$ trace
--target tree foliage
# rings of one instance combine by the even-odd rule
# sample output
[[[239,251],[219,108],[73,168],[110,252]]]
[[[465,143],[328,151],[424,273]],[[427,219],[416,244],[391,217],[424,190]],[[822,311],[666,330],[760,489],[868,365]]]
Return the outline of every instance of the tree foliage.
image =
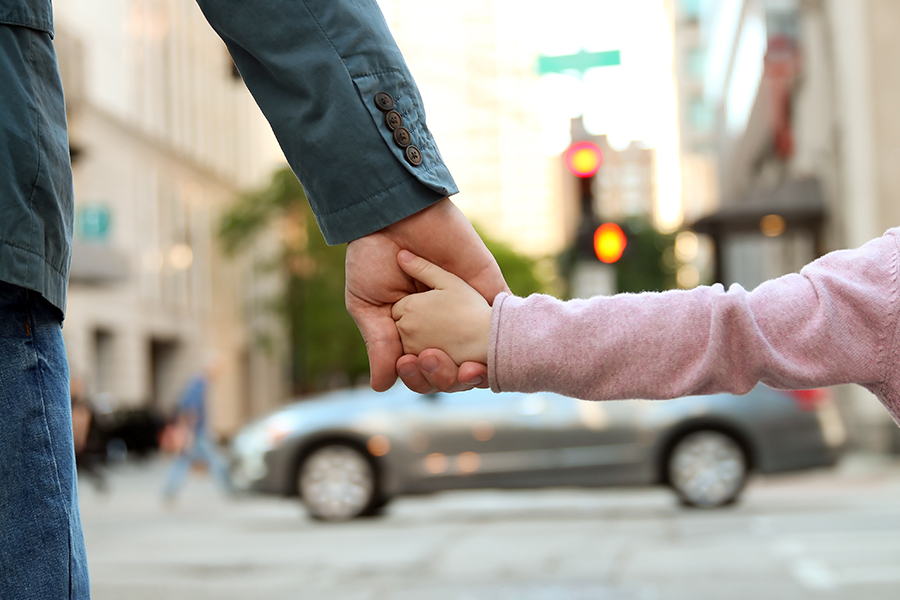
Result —
[[[619,292],[663,291],[677,287],[676,278],[677,267],[674,251],[676,234],[672,233],[661,233],[648,219],[633,217],[625,221],[623,228],[627,235],[629,246],[621,259],[615,264],[617,287]]]
[[[648,217],[633,216],[619,222],[627,238],[627,245],[621,258],[610,266],[615,271],[616,293],[637,293],[647,291],[663,291],[677,287],[677,262],[675,258],[675,243],[676,233],[663,233],[656,228]],[[579,262],[599,262],[594,254],[591,246],[579,248],[574,244],[558,256],[558,269],[565,280],[570,280]],[[569,298],[573,291],[569,290]]]
[[[480,228],[475,227],[487,247],[496,260],[512,293],[518,296],[524,297],[534,293],[545,293],[547,286],[536,276],[536,260],[518,253],[507,244],[485,234]]]
[[[219,236],[226,251],[232,254],[244,251],[251,240],[265,231],[281,233],[281,245],[276,266],[282,273],[284,284],[281,297],[273,302],[284,322],[289,343],[292,382],[295,394],[307,393],[355,381],[369,373],[364,343],[352,319],[344,308],[344,261],[346,245],[328,246],[319,231],[302,186],[290,169],[282,168],[274,173],[268,186],[240,197],[222,216],[219,225]]]

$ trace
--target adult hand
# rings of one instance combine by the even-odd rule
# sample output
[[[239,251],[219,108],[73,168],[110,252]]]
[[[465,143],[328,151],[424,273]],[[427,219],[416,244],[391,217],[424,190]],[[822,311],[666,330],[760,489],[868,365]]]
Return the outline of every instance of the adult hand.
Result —
[[[449,355],[439,349],[427,349],[417,356],[409,354],[402,356],[397,362],[397,371],[406,386],[420,393],[431,393],[437,391],[452,392],[469,390],[474,387],[484,388],[488,387],[487,368],[485,364],[474,362],[464,362],[458,368]]]
[[[396,256],[401,249],[407,249],[463,279],[491,303],[498,293],[508,290],[497,263],[467,219],[449,199],[445,198],[425,209],[381,230],[349,243],[346,256],[346,279],[345,298],[348,311],[356,322],[365,341],[370,365],[371,385],[376,392],[390,389],[398,374],[409,388],[420,393],[436,391],[457,391],[487,384],[487,368],[479,363],[464,363],[458,368],[446,353],[435,349],[426,350],[417,357],[403,354],[401,340],[391,313],[392,304],[405,296],[424,289],[400,269]]]

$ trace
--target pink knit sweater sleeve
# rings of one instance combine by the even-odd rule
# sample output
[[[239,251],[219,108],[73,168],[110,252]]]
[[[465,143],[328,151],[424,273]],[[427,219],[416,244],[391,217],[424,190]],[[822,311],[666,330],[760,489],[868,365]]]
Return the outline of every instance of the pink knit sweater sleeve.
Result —
[[[565,302],[539,294],[524,299],[502,294],[495,299],[488,359],[489,382],[494,391],[550,391],[590,400],[641,398],[659,399],[720,392],[747,393],[758,381],[781,389],[801,389],[854,382],[873,390],[900,424],[900,354],[898,330],[898,263],[900,259],[900,229],[894,229],[858,249],[833,252],[811,263],[800,272],[766,282],[750,292],[735,284],[726,291],[721,285],[660,293],[626,294]]]

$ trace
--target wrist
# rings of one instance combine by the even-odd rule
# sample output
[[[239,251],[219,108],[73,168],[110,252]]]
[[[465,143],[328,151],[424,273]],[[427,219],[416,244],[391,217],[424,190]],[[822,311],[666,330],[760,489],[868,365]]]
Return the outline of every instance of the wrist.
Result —
[[[479,308],[473,319],[473,338],[470,344],[470,348],[465,360],[476,362],[483,364],[487,364],[488,349],[490,340],[491,327],[492,321],[492,308],[486,304]]]
[[[391,237],[406,240],[421,236],[423,227],[429,227],[440,226],[450,211],[455,208],[448,196],[433,203],[422,209],[379,230]]]

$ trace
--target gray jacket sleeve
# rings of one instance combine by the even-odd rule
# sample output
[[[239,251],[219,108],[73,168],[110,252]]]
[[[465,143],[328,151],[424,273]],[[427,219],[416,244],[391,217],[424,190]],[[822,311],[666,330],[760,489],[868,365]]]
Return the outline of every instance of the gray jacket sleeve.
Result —
[[[248,87],[270,123],[288,161],[305,188],[320,228],[329,244],[348,242],[387,226],[458,191],[426,124],[422,102],[412,77],[375,0],[197,0],[207,19],[225,42]],[[385,119],[386,111],[374,100],[379,93],[388,93],[410,137],[397,143]],[[419,149],[420,163],[406,151],[404,141]]]

